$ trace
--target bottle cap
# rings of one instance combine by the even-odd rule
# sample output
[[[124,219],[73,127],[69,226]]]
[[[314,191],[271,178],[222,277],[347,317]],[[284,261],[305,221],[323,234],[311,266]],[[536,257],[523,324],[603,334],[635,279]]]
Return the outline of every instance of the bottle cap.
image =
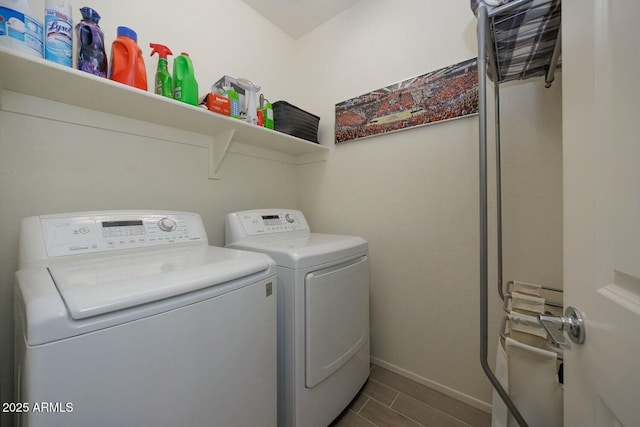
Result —
[[[117,26],[117,35],[118,37],[123,36],[131,38],[134,42],[137,42],[137,35],[135,31],[127,27],[123,26],[119,26],[118,28]]]
[[[80,10],[83,20],[90,21],[91,21],[97,24],[98,23],[100,19],[100,15],[96,11],[91,8],[87,7],[84,7],[80,9]]]

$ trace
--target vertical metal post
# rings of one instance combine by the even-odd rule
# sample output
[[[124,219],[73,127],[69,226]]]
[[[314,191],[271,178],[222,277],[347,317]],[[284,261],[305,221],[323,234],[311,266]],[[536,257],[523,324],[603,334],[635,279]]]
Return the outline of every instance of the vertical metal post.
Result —
[[[503,249],[502,226],[502,216],[501,167],[500,110],[500,106],[499,85],[496,78],[496,83],[494,83],[495,121],[495,134],[496,138],[495,142],[496,158],[496,208],[497,222],[496,226],[497,248],[497,277],[498,293],[503,302],[505,297],[503,289]]]
[[[528,427],[528,425],[490,368],[487,361],[488,355],[488,241],[487,232],[488,224],[487,201],[488,197],[487,190],[487,135],[486,124],[487,120],[486,97],[487,64],[486,59],[486,42],[488,30],[488,18],[486,6],[482,5],[478,9],[478,67],[479,89],[479,179],[480,257],[480,361],[483,370],[497,392],[513,416],[521,427]],[[496,83],[498,79],[494,72]]]
[[[487,66],[493,71],[494,83],[495,128],[495,138],[496,161],[495,168],[496,190],[496,209],[497,221],[496,226],[497,248],[497,287],[500,298],[504,301],[505,297],[503,282],[503,249],[502,226],[502,206],[501,163],[500,102],[499,87],[502,77],[500,74],[500,66],[498,62],[498,58],[494,53],[494,48],[497,53],[497,45],[494,37],[490,36],[486,43],[491,43],[492,48],[486,49],[488,65]],[[491,36],[491,30],[486,33]],[[509,6],[513,3],[510,3],[502,7]],[[488,19],[493,19],[491,18],[488,13]]]
[[[556,41],[552,55],[551,61],[545,77],[545,87],[547,88],[551,87],[553,80],[554,82],[555,72],[559,59],[561,51],[561,27],[560,27],[557,34]]]

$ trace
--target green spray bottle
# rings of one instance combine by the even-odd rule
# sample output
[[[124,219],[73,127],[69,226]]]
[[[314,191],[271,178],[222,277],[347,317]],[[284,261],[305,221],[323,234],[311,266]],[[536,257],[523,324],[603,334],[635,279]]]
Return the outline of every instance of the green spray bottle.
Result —
[[[159,44],[150,43],[150,47],[152,48],[151,57],[158,52],[159,56],[157,71],[155,75],[155,93],[166,97],[173,98],[173,86],[172,77],[168,70],[168,62],[167,57],[172,54],[171,50],[166,46]]]
[[[173,69],[174,93],[174,99],[196,106],[198,105],[198,84],[195,78],[193,64],[187,53],[183,52],[174,59]]]

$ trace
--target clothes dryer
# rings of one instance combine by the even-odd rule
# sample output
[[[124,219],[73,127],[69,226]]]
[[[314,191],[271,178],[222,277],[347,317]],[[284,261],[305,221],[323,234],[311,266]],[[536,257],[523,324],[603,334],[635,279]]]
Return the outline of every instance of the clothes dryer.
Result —
[[[39,216],[23,219],[21,226],[19,261],[20,269],[16,274],[16,401],[23,405],[18,425],[57,427],[90,426],[276,426],[276,309],[275,264],[267,255],[210,246],[200,216],[192,213],[156,211],[108,211]]]
[[[278,276],[278,426],[325,427],[342,412],[367,380],[370,369],[369,318],[369,280],[368,245],[362,237],[343,235],[312,233],[302,212],[296,210],[266,209],[231,213],[226,216],[226,247],[261,252],[276,260]]]

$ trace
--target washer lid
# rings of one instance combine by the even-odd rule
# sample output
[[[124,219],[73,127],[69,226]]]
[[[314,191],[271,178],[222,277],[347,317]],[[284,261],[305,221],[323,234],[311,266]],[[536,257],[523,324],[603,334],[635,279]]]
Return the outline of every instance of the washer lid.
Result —
[[[50,273],[73,319],[82,319],[139,305],[206,288],[269,269],[269,262],[267,258],[258,254],[245,252],[210,246],[205,247],[153,251],[81,262],[64,263],[49,267]]]
[[[299,269],[314,266],[348,257],[359,255],[367,252],[368,246],[367,241],[357,236],[316,233],[302,233],[294,232],[265,236],[258,236],[242,240],[227,246],[234,248],[262,252],[273,258],[277,265],[294,269]]]

